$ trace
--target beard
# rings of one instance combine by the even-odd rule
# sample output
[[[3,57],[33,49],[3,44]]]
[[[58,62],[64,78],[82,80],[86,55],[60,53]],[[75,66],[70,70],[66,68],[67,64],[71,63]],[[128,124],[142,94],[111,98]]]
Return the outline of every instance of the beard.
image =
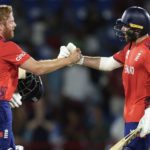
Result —
[[[14,31],[9,29],[6,27],[5,28],[3,32],[4,37],[6,40],[10,39],[14,37]]]

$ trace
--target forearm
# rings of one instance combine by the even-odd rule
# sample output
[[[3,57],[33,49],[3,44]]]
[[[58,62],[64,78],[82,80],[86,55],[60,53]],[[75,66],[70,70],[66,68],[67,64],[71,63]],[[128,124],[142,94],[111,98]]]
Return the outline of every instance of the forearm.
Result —
[[[110,57],[95,57],[83,56],[83,61],[82,65],[98,70],[107,71],[111,71],[122,66],[122,64],[115,60],[112,56]]]
[[[100,60],[102,58],[98,57],[93,57],[87,56],[83,56],[84,60],[82,65],[89,67],[94,69],[99,70]]]
[[[30,59],[25,62],[25,63],[20,66],[22,68],[37,75],[41,75],[55,71],[58,69],[63,68],[63,67],[71,64],[70,59],[68,58],[64,58],[49,60],[45,60],[37,61],[32,58],[30,58]]]
[[[49,73],[55,71],[68,65],[71,64],[71,63],[68,58],[59,58],[61,59],[46,60],[39,61],[40,66],[39,64],[39,66],[41,71],[39,73],[40,75],[43,74]]]

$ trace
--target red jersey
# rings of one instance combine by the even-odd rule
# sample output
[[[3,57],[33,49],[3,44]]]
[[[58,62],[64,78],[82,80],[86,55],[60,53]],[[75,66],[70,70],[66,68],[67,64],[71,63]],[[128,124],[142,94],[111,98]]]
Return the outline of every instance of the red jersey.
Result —
[[[148,102],[147,100],[150,96],[150,37],[147,38],[139,43],[135,43],[133,42],[131,47],[129,51],[130,44],[127,44],[124,49],[113,55],[114,59],[115,59],[123,64],[124,64],[123,72],[122,74],[124,90],[125,90],[125,97],[124,116],[125,122],[137,122],[140,120],[144,113],[144,111]]]
[[[9,101],[12,97],[12,95],[15,91],[17,86],[18,80],[18,67],[26,61],[30,56],[25,52],[16,44],[14,42],[8,41],[7,42],[2,40],[0,40],[0,75],[0,100],[5,100]]]

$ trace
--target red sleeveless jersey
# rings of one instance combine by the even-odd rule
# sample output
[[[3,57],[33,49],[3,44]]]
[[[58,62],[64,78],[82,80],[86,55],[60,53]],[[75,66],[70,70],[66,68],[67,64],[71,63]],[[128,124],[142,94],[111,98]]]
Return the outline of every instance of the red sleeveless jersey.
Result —
[[[26,61],[30,56],[25,52],[16,44],[14,42],[8,41],[7,42],[2,40],[0,40],[0,100],[4,100],[9,101],[11,99],[12,95],[15,91],[17,86],[18,80],[18,67]]]
[[[122,75],[124,89],[125,91],[125,97],[124,116],[125,122],[137,122],[140,120],[144,113],[145,107],[146,109],[148,102],[149,104],[148,99],[150,96],[150,37],[147,38],[139,43],[133,43],[129,51],[130,44],[127,44],[124,49],[113,55],[114,59],[115,59],[125,65],[124,66],[124,67]]]

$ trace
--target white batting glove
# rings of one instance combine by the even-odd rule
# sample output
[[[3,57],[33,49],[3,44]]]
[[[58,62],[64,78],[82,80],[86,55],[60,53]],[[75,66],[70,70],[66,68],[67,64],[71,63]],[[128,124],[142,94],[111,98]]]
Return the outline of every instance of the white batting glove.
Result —
[[[140,137],[142,138],[146,136],[146,135],[150,133],[150,107],[146,109],[145,108],[145,112],[143,116],[140,120],[138,126],[138,128],[141,128]]]
[[[57,58],[65,58],[69,56],[70,54],[69,50],[65,47],[67,46],[62,46],[61,45],[59,54]]]
[[[16,108],[17,106],[17,108],[21,106],[22,105],[22,101],[21,100],[22,96],[18,93],[14,93],[12,99],[11,97],[11,101],[8,103],[10,104],[12,108]]]
[[[16,145],[16,150],[24,150],[24,147],[20,145]]]
[[[76,46],[72,43],[70,43],[72,42],[68,43],[67,48],[71,53],[75,51],[76,50]],[[76,64],[82,65],[84,61],[84,56],[83,58],[82,54],[80,59]]]

